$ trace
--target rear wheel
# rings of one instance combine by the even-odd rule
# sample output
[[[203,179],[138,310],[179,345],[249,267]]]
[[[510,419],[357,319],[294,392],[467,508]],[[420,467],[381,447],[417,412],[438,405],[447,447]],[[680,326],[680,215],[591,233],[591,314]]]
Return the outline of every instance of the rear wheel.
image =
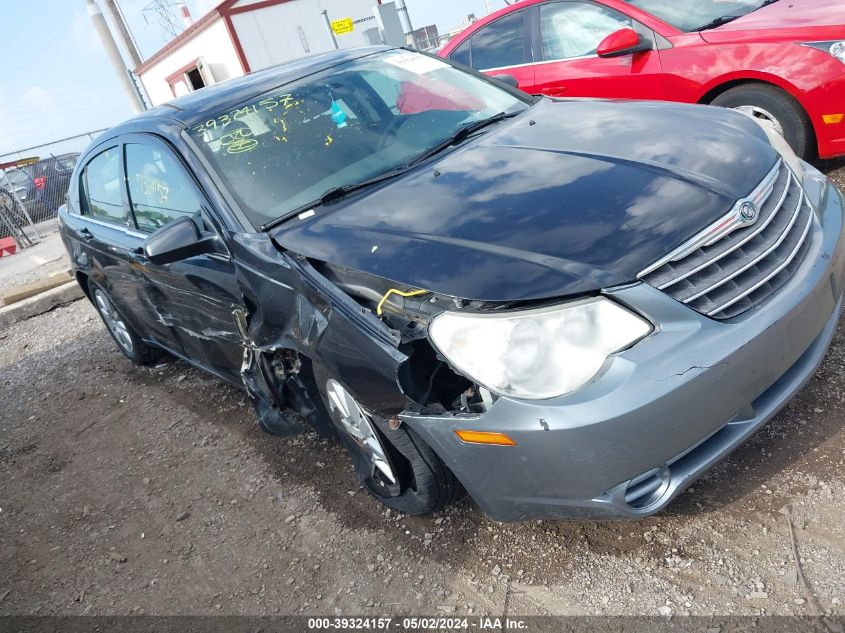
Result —
[[[387,506],[402,513],[413,515],[427,514],[443,508],[460,494],[460,486],[452,473],[422,438],[405,424],[393,428],[383,419],[365,410],[340,382],[321,368],[315,366],[314,373],[320,392],[340,438],[351,458],[360,482],[370,493]]]
[[[91,280],[89,280],[89,295],[93,303],[110,334],[126,357],[135,364],[144,365],[153,363],[163,355],[162,351],[143,342],[134,330],[125,320],[115,306],[106,290]]]
[[[744,84],[728,90],[715,98],[710,105],[731,108],[752,117],[762,124],[770,125],[785,138],[798,156],[804,158],[809,158],[815,149],[815,138],[810,121],[800,104],[784,91],[774,86],[758,84]]]

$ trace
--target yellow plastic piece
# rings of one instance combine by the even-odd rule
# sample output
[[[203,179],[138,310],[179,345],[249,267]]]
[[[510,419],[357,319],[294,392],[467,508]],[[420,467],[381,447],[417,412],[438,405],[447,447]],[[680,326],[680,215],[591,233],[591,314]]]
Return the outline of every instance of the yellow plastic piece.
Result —
[[[505,434],[496,432],[489,432],[469,430],[454,430],[454,432],[463,443],[476,444],[505,446],[516,446],[517,444],[514,440]]]
[[[406,292],[391,287],[385,294],[377,306],[377,315],[381,317],[383,305],[391,294],[396,294],[406,298],[422,295],[427,293],[427,290],[418,290]]]

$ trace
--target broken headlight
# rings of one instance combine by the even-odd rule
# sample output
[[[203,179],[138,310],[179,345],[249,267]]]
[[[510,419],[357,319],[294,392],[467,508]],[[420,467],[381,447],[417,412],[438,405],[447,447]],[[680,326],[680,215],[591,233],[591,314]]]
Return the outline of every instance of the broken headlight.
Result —
[[[497,394],[523,399],[545,399],[566,394],[586,384],[598,374],[609,355],[629,347],[651,332],[651,324],[607,299],[599,297],[551,307],[501,313],[478,313],[444,312],[433,319],[429,327],[430,338],[437,349],[460,371],[473,380]]]

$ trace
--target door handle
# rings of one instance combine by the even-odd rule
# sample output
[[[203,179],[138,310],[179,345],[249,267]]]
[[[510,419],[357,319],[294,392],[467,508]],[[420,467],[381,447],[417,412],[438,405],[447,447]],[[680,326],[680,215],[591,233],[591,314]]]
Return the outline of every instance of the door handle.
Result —
[[[143,247],[135,247],[127,250],[129,257],[134,260],[141,263],[146,263],[148,260],[146,253]]]

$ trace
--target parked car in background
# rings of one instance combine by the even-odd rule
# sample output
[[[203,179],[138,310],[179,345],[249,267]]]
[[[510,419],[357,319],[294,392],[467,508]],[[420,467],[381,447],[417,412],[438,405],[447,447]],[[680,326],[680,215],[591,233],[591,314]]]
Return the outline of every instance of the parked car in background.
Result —
[[[55,216],[59,207],[65,203],[71,175],[74,167],[79,157],[79,153],[67,153],[56,156],[19,162],[17,166],[6,168],[0,176],[0,187],[13,192],[33,221],[38,222]]]
[[[526,92],[557,97],[587,97],[666,100],[717,105],[735,109],[767,122],[783,134],[799,156],[828,158],[845,154],[845,4],[840,0],[525,0],[484,18],[453,39],[439,52],[442,56],[492,75],[511,75]]]
[[[31,178],[36,190],[42,192],[40,196],[50,213],[55,213],[61,205],[65,203],[65,199],[68,189],[71,175],[80,154],[76,152],[52,156],[24,166],[20,168]]]
[[[562,517],[636,518],[657,512],[766,423],[816,371],[832,338],[842,304],[845,270],[842,194],[822,174],[797,158],[783,138],[735,111],[678,104],[536,98],[435,57],[381,47],[333,52],[282,65],[181,97],[102,134],[80,158],[59,222],[76,278],[125,356],[137,363],[152,363],[165,350],[247,391],[263,429],[276,435],[300,432],[304,422],[339,435],[366,490],[402,513],[418,514],[440,509],[464,488],[496,520]]]

